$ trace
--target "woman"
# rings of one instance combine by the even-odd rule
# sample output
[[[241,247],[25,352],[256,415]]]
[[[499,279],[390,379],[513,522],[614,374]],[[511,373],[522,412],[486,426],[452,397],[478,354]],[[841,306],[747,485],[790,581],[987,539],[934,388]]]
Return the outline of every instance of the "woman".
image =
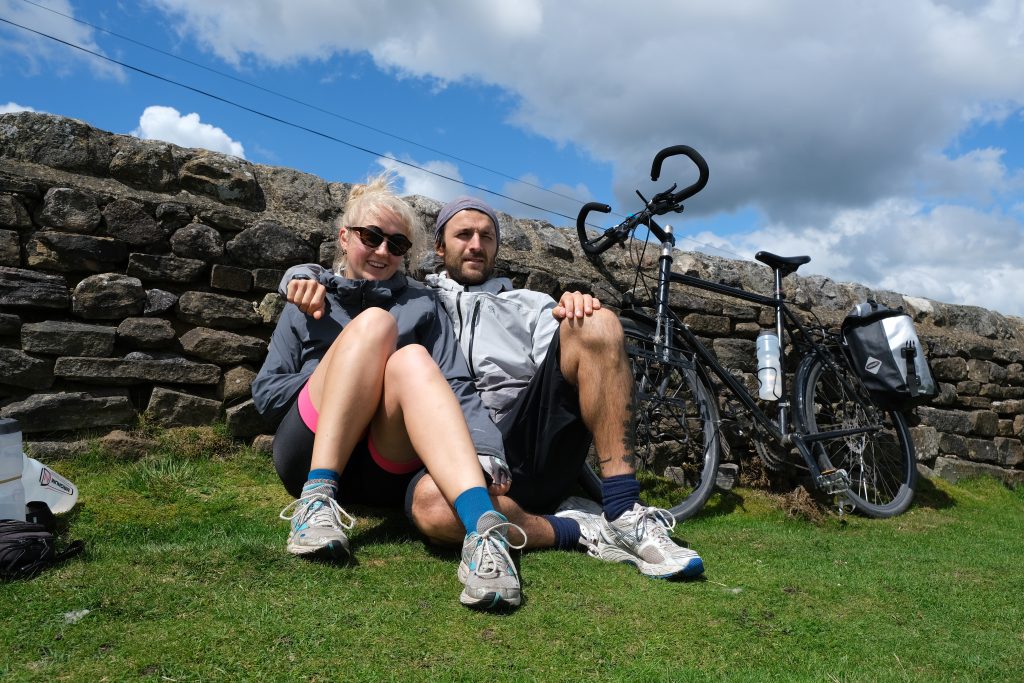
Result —
[[[293,280],[288,286],[289,301],[300,303],[322,284],[327,292],[322,314],[305,316],[294,303],[286,305],[271,340],[268,357],[253,384],[253,399],[263,415],[283,417],[274,440],[274,464],[288,491],[297,498],[280,515],[292,522],[286,549],[291,553],[312,558],[347,560],[351,552],[346,532],[356,522],[338,502],[400,507],[411,479],[425,465],[467,530],[458,576],[465,586],[459,600],[468,606],[486,609],[520,604],[520,579],[509,555],[508,531],[523,532],[493,508],[479,463],[496,464],[495,475],[504,470],[502,441],[478,398],[446,315],[431,292],[399,272],[405,254],[412,248],[417,220],[412,208],[391,192],[387,175],[353,188],[339,223],[339,248],[343,257],[333,272],[321,270],[316,281]],[[495,476],[494,493],[507,489],[507,476]],[[511,546],[518,548],[526,541],[524,537]]]

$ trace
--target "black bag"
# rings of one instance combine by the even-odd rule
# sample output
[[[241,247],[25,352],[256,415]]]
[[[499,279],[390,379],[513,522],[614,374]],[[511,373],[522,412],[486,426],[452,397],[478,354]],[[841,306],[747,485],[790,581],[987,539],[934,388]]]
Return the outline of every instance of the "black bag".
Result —
[[[875,401],[883,408],[894,410],[908,410],[931,400],[938,393],[931,371],[910,316],[901,309],[892,309],[869,300],[854,308],[842,322],[842,345],[854,369]]]
[[[41,571],[80,553],[85,549],[82,541],[75,541],[62,551],[57,551],[55,534],[46,524],[28,521],[8,520],[0,520],[0,580],[12,580],[32,577]],[[47,518],[48,509],[43,513],[39,512],[39,518],[45,521],[52,520],[52,514]]]

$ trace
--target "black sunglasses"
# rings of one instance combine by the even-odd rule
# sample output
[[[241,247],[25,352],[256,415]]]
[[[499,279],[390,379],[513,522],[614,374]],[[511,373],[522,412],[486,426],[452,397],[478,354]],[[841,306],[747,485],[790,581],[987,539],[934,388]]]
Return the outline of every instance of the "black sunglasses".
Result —
[[[371,226],[348,226],[349,230],[355,231],[362,243],[370,249],[377,249],[383,241],[387,241],[387,249],[393,256],[404,256],[413,246],[411,240],[404,235],[400,234],[385,234],[379,226],[369,225]]]

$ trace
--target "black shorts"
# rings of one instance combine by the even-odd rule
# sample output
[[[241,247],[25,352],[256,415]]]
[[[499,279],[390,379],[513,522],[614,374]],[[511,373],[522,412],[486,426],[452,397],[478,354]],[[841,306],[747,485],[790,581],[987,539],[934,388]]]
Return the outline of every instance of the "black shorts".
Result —
[[[372,456],[366,439],[362,439],[355,448],[340,478],[337,498],[340,503],[400,508],[404,505],[409,485],[422,468],[406,473],[398,474],[387,472],[379,466]],[[273,444],[274,465],[281,480],[288,492],[294,497],[299,497],[310,472],[314,434],[301,418],[297,399],[286,413],[277,430]]]
[[[577,389],[569,383],[561,373],[559,336],[556,331],[543,363],[530,383],[517,398],[510,410],[497,424],[502,434],[507,461],[512,474],[512,484],[508,495],[527,511],[540,514],[553,512],[569,493],[578,480],[593,438],[582,420]]]

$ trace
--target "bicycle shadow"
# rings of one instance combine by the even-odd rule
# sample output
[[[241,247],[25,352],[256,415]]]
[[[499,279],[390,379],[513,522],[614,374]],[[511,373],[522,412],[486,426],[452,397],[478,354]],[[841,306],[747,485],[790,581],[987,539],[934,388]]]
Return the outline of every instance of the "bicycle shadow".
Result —
[[[956,506],[956,500],[944,491],[937,487],[933,481],[929,478],[921,475],[918,479],[914,498],[911,505],[914,507],[926,508],[938,510],[950,509]]]

